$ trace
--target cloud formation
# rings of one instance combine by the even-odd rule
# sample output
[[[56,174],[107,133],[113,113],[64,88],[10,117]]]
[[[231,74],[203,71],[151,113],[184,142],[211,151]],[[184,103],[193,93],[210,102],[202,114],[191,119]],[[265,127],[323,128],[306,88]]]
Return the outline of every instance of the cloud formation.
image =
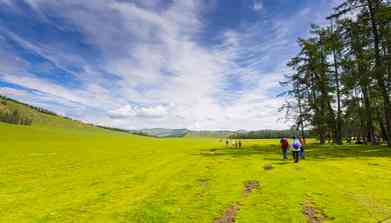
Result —
[[[263,4],[262,0],[254,0],[254,1],[253,5],[254,3],[253,8],[255,11],[261,11],[263,8]]]
[[[218,1],[171,1],[149,0],[138,1],[102,0],[61,0],[57,1],[45,0],[6,1],[0,0],[0,25],[4,25],[0,30],[0,94],[5,94],[30,103],[52,109],[56,112],[86,121],[110,126],[131,129],[156,127],[202,129],[279,129],[288,128],[289,124],[279,121],[284,116],[277,111],[283,99],[274,97],[281,91],[277,84],[286,71],[285,64],[288,58],[295,53],[295,39],[308,28],[297,29],[297,24],[308,27],[311,17],[317,16],[321,19],[328,11],[313,11],[314,4],[302,3],[310,11],[302,11],[286,16],[279,16],[261,0],[248,1],[248,14],[238,26],[220,27],[218,19],[212,19],[216,10],[225,4]],[[16,20],[31,19],[22,29],[9,22],[11,17]],[[255,19],[249,19],[253,10],[257,11]],[[319,7],[332,5],[324,0]]]

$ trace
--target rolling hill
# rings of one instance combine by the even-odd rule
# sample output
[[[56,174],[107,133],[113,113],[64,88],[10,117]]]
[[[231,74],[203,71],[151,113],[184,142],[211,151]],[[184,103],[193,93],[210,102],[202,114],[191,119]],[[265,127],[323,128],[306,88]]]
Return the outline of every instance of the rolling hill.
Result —
[[[67,128],[95,128],[93,125],[84,123],[64,117],[47,110],[37,107],[29,105],[7,97],[0,95],[0,114],[12,114],[16,112],[22,118],[31,120],[31,125],[36,126],[44,126]]]
[[[140,133],[150,136],[162,138],[171,137],[182,137],[186,135],[189,131],[190,130],[184,129],[173,129],[157,128],[154,128],[150,129],[144,129],[132,131],[136,133]]]

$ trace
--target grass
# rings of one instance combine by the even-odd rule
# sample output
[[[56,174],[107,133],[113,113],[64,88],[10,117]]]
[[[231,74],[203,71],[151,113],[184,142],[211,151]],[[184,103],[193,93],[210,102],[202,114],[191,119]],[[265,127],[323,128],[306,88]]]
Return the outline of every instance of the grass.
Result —
[[[78,121],[67,119],[63,117],[46,114],[33,109],[23,104],[13,101],[2,98],[0,98],[0,112],[8,112],[12,113],[14,111],[18,111],[20,115],[26,118],[32,119],[32,125],[39,127],[62,128],[75,129],[84,128],[91,129],[92,127],[91,125],[85,124]]]
[[[236,217],[238,223],[271,222],[307,222],[302,210],[308,202],[331,222],[388,222],[391,216],[391,150],[384,147],[372,147],[359,145],[333,146],[310,145],[306,147],[307,159],[297,164],[281,160],[277,140],[260,140],[244,141],[244,148],[240,150],[226,148],[218,139],[206,138],[159,139],[142,137],[90,128],[73,129],[38,126],[31,127],[0,124],[0,222],[106,222],[184,222],[211,223],[233,204],[239,202],[241,206]],[[250,180],[260,181],[260,188],[243,197],[244,183]],[[263,167],[271,164],[273,168],[269,171]]]

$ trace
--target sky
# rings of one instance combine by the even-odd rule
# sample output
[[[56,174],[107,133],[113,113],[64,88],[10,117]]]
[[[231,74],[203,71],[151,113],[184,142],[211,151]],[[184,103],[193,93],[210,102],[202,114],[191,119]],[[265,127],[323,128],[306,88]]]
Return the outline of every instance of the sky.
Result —
[[[298,53],[297,37],[307,37],[311,23],[325,24],[325,19],[340,0],[82,0],[0,0],[0,94],[31,104],[45,108],[65,116],[91,123],[126,129],[159,128],[186,128],[196,130],[228,130],[287,129],[291,125],[278,110],[285,99],[276,96],[284,90],[278,84],[289,71],[286,65],[289,59]]]

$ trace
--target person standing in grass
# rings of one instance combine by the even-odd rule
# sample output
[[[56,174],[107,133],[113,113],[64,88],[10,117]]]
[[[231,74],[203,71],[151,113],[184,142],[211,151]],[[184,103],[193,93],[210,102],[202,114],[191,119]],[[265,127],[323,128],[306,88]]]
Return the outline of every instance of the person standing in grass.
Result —
[[[297,163],[299,162],[299,153],[301,149],[301,145],[302,146],[299,139],[295,136],[294,138],[293,136],[292,150],[294,162]]]
[[[300,153],[299,152],[300,158],[301,159],[305,159],[305,154],[304,149],[305,141],[304,137],[300,137],[299,140],[301,144]]]
[[[288,154],[289,144],[288,139],[284,137],[284,139],[283,137],[280,141],[281,147],[283,158],[285,160],[289,159],[288,158]]]

